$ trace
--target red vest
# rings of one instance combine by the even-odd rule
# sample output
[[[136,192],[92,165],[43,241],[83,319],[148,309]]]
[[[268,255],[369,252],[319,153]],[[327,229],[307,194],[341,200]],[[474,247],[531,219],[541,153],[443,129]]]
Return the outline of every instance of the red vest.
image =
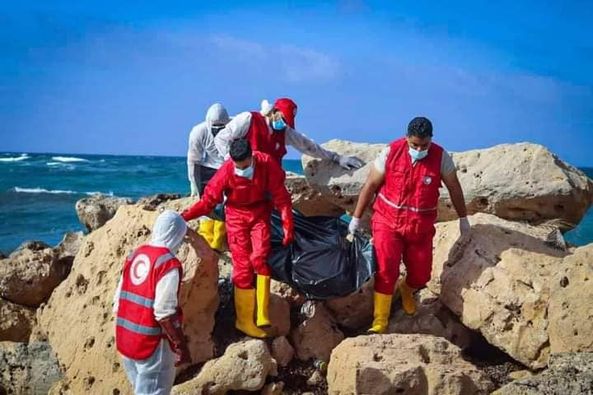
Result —
[[[441,164],[443,152],[443,148],[432,142],[427,156],[413,165],[408,151],[409,149],[406,139],[402,138],[391,143],[389,154],[386,161],[384,182],[378,191],[373,208],[375,213],[391,223],[403,225],[401,218],[420,217],[423,223],[432,225],[437,217],[437,209],[439,197],[439,188],[441,184]],[[423,231],[421,228],[414,231]]]
[[[145,359],[151,356],[164,336],[160,326],[154,316],[154,302],[157,283],[165,274],[174,269],[179,270],[181,279],[182,275],[182,266],[179,260],[172,254],[168,248],[143,245],[134,251],[126,260],[123,271],[123,276],[116,322],[116,345],[119,352],[129,358],[137,360]]]
[[[246,138],[250,143],[253,151],[259,151],[271,155],[280,165],[284,155],[287,153],[285,141],[285,131],[279,132],[270,132],[266,118],[258,112],[251,112],[251,122],[247,133]]]

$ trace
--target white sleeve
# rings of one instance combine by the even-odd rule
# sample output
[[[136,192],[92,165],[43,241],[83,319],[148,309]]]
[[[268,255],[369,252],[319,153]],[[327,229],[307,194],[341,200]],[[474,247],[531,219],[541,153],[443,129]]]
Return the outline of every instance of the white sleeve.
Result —
[[[116,315],[118,311],[119,305],[119,299],[121,291],[123,278],[123,274],[119,280],[116,289],[113,299],[113,308],[112,310],[114,315]]]
[[[189,135],[188,144],[187,163],[201,163],[203,156],[203,150],[204,150],[201,133],[203,128],[203,124],[198,124],[192,129]]]
[[[325,149],[305,135],[287,126],[286,133],[286,144],[291,145],[302,153],[308,155],[312,157],[323,159],[335,160],[337,154],[331,151]]]
[[[388,156],[390,152],[390,146],[387,146],[386,148],[382,150],[378,157],[375,159],[374,164],[375,169],[380,173],[383,174],[385,173],[386,161]]]
[[[156,320],[160,320],[176,313],[178,305],[178,303],[179,270],[173,269],[166,273],[157,283],[155,292],[154,309],[154,315]]]
[[[223,159],[227,159],[230,145],[233,140],[244,137],[248,132],[251,121],[251,112],[244,112],[235,116],[216,136],[214,140],[216,147]]]
[[[441,164],[441,173],[442,175],[446,175],[450,174],[455,171],[456,171],[456,167],[450,154],[445,150],[443,150]]]

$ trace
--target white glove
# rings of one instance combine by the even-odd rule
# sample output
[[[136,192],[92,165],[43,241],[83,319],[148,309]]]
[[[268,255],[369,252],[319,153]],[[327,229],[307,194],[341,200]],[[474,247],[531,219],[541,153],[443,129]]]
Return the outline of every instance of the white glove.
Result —
[[[193,197],[197,197],[199,200],[199,190],[197,186],[194,182],[190,182],[190,196]]]
[[[349,234],[355,234],[355,233],[358,229],[360,226],[360,218],[352,217],[348,227]]]
[[[466,237],[470,235],[471,231],[471,226],[467,217],[460,217],[459,220],[459,225],[460,233],[462,237]]]
[[[365,163],[358,158],[353,156],[348,156],[336,155],[336,161],[341,167],[346,169],[349,170],[357,169],[363,166],[364,164]]]

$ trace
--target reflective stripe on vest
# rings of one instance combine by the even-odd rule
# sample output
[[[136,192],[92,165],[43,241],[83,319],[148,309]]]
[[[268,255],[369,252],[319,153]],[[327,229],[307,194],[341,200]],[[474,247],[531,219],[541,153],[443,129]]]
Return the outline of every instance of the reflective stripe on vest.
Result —
[[[172,259],[176,257],[173,254],[169,253],[165,253],[158,258],[156,259],[154,267],[155,269],[159,267],[163,264]]]
[[[392,207],[396,209],[401,209],[419,213],[420,212],[426,212],[433,211],[437,210],[437,207],[429,208],[420,208],[409,206],[396,204],[391,201],[381,193],[377,195],[387,204]]]
[[[117,317],[116,324],[130,331],[143,335],[149,335],[155,336],[160,335],[162,331],[160,327],[151,327],[138,324],[132,322],[121,317]]]
[[[120,294],[120,299],[124,299],[137,304],[148,308],[152,308],[154,303],[154,300],[147,298],[144,297],[128,291],[121,291]]]

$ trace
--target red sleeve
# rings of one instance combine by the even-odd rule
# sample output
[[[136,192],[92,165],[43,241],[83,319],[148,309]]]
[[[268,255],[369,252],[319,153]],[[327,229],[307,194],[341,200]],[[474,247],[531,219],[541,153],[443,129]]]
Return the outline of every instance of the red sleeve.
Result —
[[[285,172],[276,161],[268,157],[266,161],[266,165],[268,169],[269,179],[268,189],[271,194],[274,205],[280,212],[285,210],[292,211],[292,206],[291,197],[285,185]]]
[[[229,178],[227,175],[228,167],[225,162],[208,183],[200,200],[187,209],[183,211],[181,215],[184,220],[188,221],[210,213],[218,203],[221,203],[223,199],[223,193],[226,188]]]

